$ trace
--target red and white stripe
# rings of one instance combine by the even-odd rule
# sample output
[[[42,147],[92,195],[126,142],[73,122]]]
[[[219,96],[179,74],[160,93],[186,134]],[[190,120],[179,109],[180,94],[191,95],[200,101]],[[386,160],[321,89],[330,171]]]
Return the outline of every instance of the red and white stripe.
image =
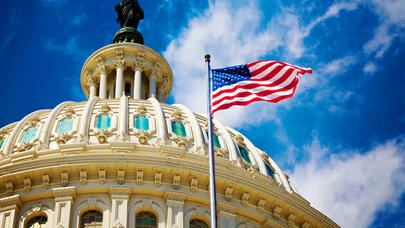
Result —
[[[222,87],[213,92],[212,101],[212,109],[214,114],[217,111],[229,108],[235,105],[245,106],[255,101],[265,101],[275,103],[281,100],[292,97],[294,94],[299,80],[298,76],[307,73],[312,73],[311,68],[302,68],[286,63],[274,61],[260,61],[248,64],[247,64],[251,77],[249,81],[243,81]]]

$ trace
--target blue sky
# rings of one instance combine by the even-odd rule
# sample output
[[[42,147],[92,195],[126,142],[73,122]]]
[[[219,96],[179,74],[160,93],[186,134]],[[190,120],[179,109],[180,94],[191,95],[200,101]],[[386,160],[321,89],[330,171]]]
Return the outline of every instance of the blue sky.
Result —
[[[344,227],[401,227],[405,222],[405,176],[404,157],[405,147],[404,136],[405,122],[404,73],[400,69],[405,62],[405,2],[400,0],[365,0],[337,1],[225,0],[204,1],[200,0],[156,1],[139,0],[145,12],[145,20],[141,22],[140,29],[145,39],[145,44],[165,56],[174,71],[174,87],[167,103],[183,103],[196,112],[205,112],[205,66],[203,57],[206,52],[212,54],[212,67],[222,67],[267,59],[285,61],[313,69],[313,74],[301,77],[296,94],[293,98],[276,104],[260,102],[219,112],[216,117],[228,126],[236,128],[244,134],[257,146],[268,153],[290,177],[300,193],[316,207]],[[0,112],[0,127],[16,121],[33,111],[40,109],[49,109],[66,100],[81,101],[86,100],[80,88],[80,71],[83,63],[92,52],[110,43],[119,26],[115,21],[114,5],[119,1],[30,0],[1,1],[0,28],[0,59],[2,74],[2,84],[0,105],[8,111]]]

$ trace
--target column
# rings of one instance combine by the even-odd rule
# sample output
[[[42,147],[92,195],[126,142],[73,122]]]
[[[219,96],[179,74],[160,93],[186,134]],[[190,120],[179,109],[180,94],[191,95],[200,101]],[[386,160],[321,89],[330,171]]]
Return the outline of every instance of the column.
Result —
[[[164,98],[165,94],[164,93],[164,89],[163,88],[159,88],[158,92],[158,96],[157,96],[159,101],[163,103],[164,102]]]
[[[99,93],[99,97],[102,99],[106,99],[107,97],[107,74],[105,70],[100,70],[100,82]]]
[[[149,97],[156,97],[156,80],[155,76],[151,76],[149,80]]]
[[[221,202],[218,202],[218,208],[219,206],[218,214],[218,218],[217,216],[218,222],[218,227],[221,228],[235,228],[236,226],[236,212],[238,208],[237,207],[230,204],[225,203]]]
[[[165,193],[165,197],[167,205],[167,220],[166,227],[182,228],[184,224],[183,223],[184,218],[183,205],[184,207],[185,194],[176,192],[166,191]]]
[[[54,194],[55,198],[55,214],[53,227],[63,227],[67,228],[70,227],[70,218],[72,217],[71,212],[72,208],[73,200],[75,196],[75,188],[76,187],[72,186],[71,187],[57,188],[53,188],[52,190]]]
[[[121,97],[123,93],[124,83],[124,65],[122,64],[117,64],[116,75],[116,83],[115,94],[115,98],[119,98]]]
[[[13,196],[7,197],[0,199],[0,228],[11,228],[15,227],[15,223],[17,214],[20,206],[21,206],[21,201],[19,195],[15,195]]]
[[[112,227],[128,228],[127,222],[128,218],[128,203],[131,192],[131,188],[127,187],[119,186],[115,186],[110,188],[111,199],[112,203],[112,212],[111,216]]]
[[[93,82],[91,85],[90,83],[90,94],[89,98],[91,98],[95,96],[96,96],[96,86]]]
[[[141,94],[142,77],[141,68],[136,68],[134,76],[134,99],[141,99],[142,95]]]

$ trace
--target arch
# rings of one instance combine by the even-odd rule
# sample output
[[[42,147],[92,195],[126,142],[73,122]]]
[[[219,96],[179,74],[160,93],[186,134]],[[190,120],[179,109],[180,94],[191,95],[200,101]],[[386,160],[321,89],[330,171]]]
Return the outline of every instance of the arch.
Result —
[[[148,211],[144,211],[140,210],[142,211],[136,213],[135,218],[135,227],[139,227],[139,225],[142,227],[148,228],[151,227],[153,228],[158,226],[157,221],[157,216],[153,213]],[[151,224],[145,224],[148,226],[144,226],[144,222],[146,221]]]
[[[4,148],[3,152],[6,156],[7,155],[11,153],[15,142],[19,133],[23,130],[26,123],[33,117],[37,115],[39,115],[45,112],[50,111],[48,110],[40,110],[38,111],[32,112],[32,113],[26,116],[20,121],[18,122],[16,126],[12,131],[9,137],[7,137],[5,142],[4,143]]]
[[[130,204],[129,211],[129,227],[135,227],[135,215],[140,212],[144,211],[153,213],[156,217],[157,218],[158,228],[165,228],[165,220],[166,216],[165,212],[162,208],[162,205],[157,202],[153,200],[149,200],[145,199],[143,200],[132,200],[133,203]]]
[[[210,228],[210,215],[208,210],[201,207],[194,207],[187,211],[184,216],[184,227],[186,228],[190,228],[190,221],[196,219],[198,219],[204,221]]]
[[[195,141],[195,147],[197,151],[199,148],[203,150],[204,146],[204,142],[203,138],[202,131],[198,122],[194,114],[190,109],[183,105],[179,104],[175,104],[172,106],[175,106],[181,109],[185,114],[187,118],[191,125],[191,127]]]
[[[103,216],[103,214],[101,210],[95,209],[91,209],[84,211],[80,216],[80,223],[79,221],[80,227],[87,227],[87,225],[91,225],[88,227],[91,227],[95,225],[102,226]],[[97,224],[98,222],[100,224]],[[96,224],[94,224],[95,222]]]
[[[199,219],[194,219],[190,220],[189,224],[190,228],[208,228],[208,224],[204,221]]]
[[[52,228],[53,222],[53,216],[54,214],[52,209],[51,209],[47,206],[40,203],[31,206],[26,209],[25,212],[21,213],[21,217],[19,221],[18,227],[21,228],[25,228],[26,226],[28,221],[37,216],[46,216],[47,218],[46,228]]]
[[[80,225],[80,221],[81,215],[87,211],[92,210],[97,210],[101,212],[103,216],[102,227],[109,227],[110,210],[111,206],[110,204],[107,204],[102,200],[98,198],[84,198],[80,200],[75,204],[77,205],[73,213],[73,222],[72,220],[73,227],[79,227]]]
[[[69,102],[64,102],[58,105],[53,109],[49,115],[47,120],[45,123],[40,135],[40,141],[46,149],[47,148],[49,147],[49,140],[52,128],[52,126],[54,123],[59,113],[67,106],[71,104],[73,104],[73,102],[67,101]]]

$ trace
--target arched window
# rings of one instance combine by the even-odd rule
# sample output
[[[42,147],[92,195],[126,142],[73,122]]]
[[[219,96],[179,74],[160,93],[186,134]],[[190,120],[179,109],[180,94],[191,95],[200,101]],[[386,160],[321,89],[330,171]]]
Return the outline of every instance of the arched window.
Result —
[[[110,128],[111,124],[111,117],[107,115],[101,115],[97,117],[97,123],[96,127],[99,129],[106,129]]]
[[[186,133],[185,127],[182,123],[177,121],[172,121],[174,122],[171,122],[172,129],[173,133],[174,133],[179,136],[185,137],[187,136]]]
[[[246,162],[251,163],[248,153],[244,147],[240,146],[238,146],[239,150],[241,154],[241,155]]]
[[[46,226],[47,221],[47,217],[43,215],[39,215],[41,216],[36,216],[32,218],[27,222],[25,227],[28,228],[45,228]]]
[[[136,215],[136,223],[135,228],[157,228],[157,221],[156,217],[153,213],[147,212],[141,212]]]
[[[3,145],[5,140],[3,139],[1,139],[0,142],[0,149],[1,149]]]
[[[189,225],[191,225],[188,227],[193,228],[208,228],[208,225],[203,221],[198,219],[195,219],[191,220]]]
[[[221,148],[221,143],[220,145],[219,137],[215,134],[213,134],[213,141],[214,147]]]
[[[147,117],[143,116],[139,116],[135,117],[135,128],[141,130],[149,130],[149,121]]]
[[[270,175],[273,179],[274,180],[275,179],[274,175],[275,175],[274,169],[273,171],[267,163],[265,163],[266,170],[269,176]]]
[[[58,132],[61,134],[65,134],[70,132],[72,130],[73,126],[73,119],[64,119],[60,124]]]
[[[82,214],[82,215],[80,218],[80,228],[102,228],[102,223],[103,217],[102,213],[96,210],[89,210]]]
[[[31,141],[35,138],[38,128],[36,127],[32,127],[27,130],[26,130],[21,142],[22,143],[27,143]]]

